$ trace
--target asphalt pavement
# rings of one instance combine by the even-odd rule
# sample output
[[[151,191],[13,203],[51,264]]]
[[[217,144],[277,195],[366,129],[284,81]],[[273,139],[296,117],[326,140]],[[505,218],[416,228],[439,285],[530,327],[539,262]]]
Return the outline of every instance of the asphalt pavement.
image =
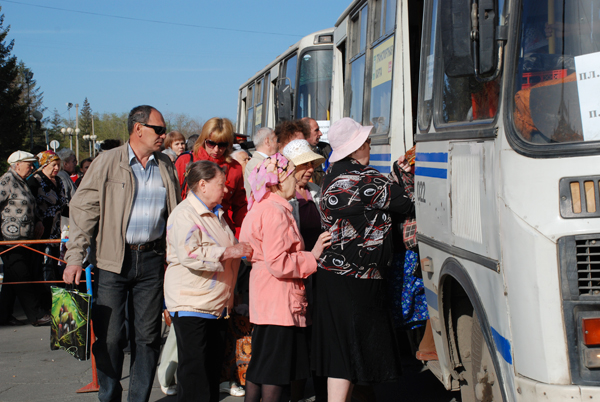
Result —
[[[92,379],[91,361],[78,361],[63,350],[50,351],[50,327],[34,327],[30,325],[22,326],[0,326],[0,402],[73,401],[97,401],[97,393],[78,394],[77,390],[90,383]],[[423,370],[422,364],[406,354],[402,360],[403,374],[399,382],[376,385],[375,390],[377,401],[436,402],[457,402],[461,399],[458,393],[446,391],[439,381],[427,370]],[[167,397],[161,391],[157,379],[154,380],[150,401],[176,402],[176,397]],[[129,355],[125,356],[123,380],[123,401],[127,400]],[[244,398],[231,396],[221,393],[221,401],[232,402],[242,402]],[[26,316],[17,307],[15,317],[24,321]],[[305,396],[310,398],[312,389],[309,381]]]

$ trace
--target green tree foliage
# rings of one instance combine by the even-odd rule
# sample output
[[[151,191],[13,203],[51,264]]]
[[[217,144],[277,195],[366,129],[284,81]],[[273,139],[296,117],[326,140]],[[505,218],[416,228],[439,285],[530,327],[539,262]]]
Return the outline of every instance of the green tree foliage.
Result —
[[[93,115],[91,107],[86,96],[81,109],[79,116],[79,127],[81,131],[80,134],[79,144],[80,148],[79,152],[81,161],[85,157],[89,156],[90,148],[87,140],[83,140],[83,135],[92,135],[92,123]]]
[[[19,103],[26,106],[28,115],[31,115],[35,110],[43,114],[47,109],[43,104],[43,93],[37,85],[33,72],[27,67],[23,61],[17,63],[18,74],[14,82],[21,88],[21,95]],[[31,134],[33,134],[33,148],[35,153],[46,149],[45,133],[41,128],[47,126],[50,119],[47,116],[38,123],[29,118],[28,134],[22,145],[23,149],[31,149]]]
[[[3,13],[0,17],[0,128],[2,131],[0,134],[0,162],[3,168],[0,170],[5,170],[7,157],[13,152],[21,147],[27,132],[27,109],[26,105],[21,103],[22,89],[15,81],[19,73],[16,56],[11,55],[14,44],[14,40],[7,44],[6,39],[10,27],[3,28],[4,17]]]
[[[60,114],[56,108],[55,108],[53,112],[51,117],[47,118],[50,120],[47,123],[49,138],[50,141],[55,140],[59,141],[64,148],[65,142],[65,138],[66,136],[62,134],[61,130],[66,124],[65,120]]]
[[[95,114],[94,126],[97,137],[97,141],[100,141],[108,139],[117,139],[124,143],[128,140],[129,137],[127,127],[127,121],[128,113],[123,113],[119,114],[115,113],[104,113],[102,114]]]

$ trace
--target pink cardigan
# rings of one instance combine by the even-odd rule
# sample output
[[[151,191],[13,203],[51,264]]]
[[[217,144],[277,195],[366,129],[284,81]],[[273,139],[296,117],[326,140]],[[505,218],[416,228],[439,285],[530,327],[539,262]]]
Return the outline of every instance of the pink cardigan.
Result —
[[[255,203],[243,222],[240,235],[240,241],[249,242],[253,249],[252,268],[250,275],[250,292],[249,299],[250,321],[255,324],[305,327],[307,323],[307,307],[306,292],[303,280],[317,271],[317,262],[312,253],[305,251],[303,241],[292,214],[292,207],[287,200],[274,193],[268,193],[259,203]]]

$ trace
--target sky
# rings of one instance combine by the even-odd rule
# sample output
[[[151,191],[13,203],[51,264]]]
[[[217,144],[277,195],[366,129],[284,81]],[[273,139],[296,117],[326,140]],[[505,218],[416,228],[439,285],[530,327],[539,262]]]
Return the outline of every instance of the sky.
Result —
[[[216,116],[236,119],[238,91],[241,84],[303,37],[316,31],[332,27],[349,4],[351,0],[300,0],[221,1],[189,0],[138,1],[130,0],[63,1],[53,0],[0,0],[1,12],[4,16],[4,28],[10,27],[8,41],[15,39],[13,54],[34,72],[34,78],[44,95],[45,117],[51,116],[55,107],[64,118],[69,118],[67,103],[82,105],[86,96],[94,113],[123,113],[140,104],[150,104],[163,113],[183,113],[203,121]],[[71,117],[76,117],[73,107]]]

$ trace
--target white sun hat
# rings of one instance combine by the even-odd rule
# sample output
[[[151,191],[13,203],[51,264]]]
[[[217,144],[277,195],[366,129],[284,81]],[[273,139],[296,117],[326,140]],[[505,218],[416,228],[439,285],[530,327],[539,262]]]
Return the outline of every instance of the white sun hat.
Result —
[[[325,158],[323,156],[313,152],[310,145],[306,140],[302,139],[297,139],[288,143],[283,150],[282,153],[288,160],[290,160],[297,166],[310,162],[317,166],[325,162]]]
[[[329,162],[332,163],[336,162],[348,156],[361,147],[368,138],[373,126],[363,126],[347,116],[335,122],[330,128],[328,132],[328,139],[333,151],[329,158]]]

